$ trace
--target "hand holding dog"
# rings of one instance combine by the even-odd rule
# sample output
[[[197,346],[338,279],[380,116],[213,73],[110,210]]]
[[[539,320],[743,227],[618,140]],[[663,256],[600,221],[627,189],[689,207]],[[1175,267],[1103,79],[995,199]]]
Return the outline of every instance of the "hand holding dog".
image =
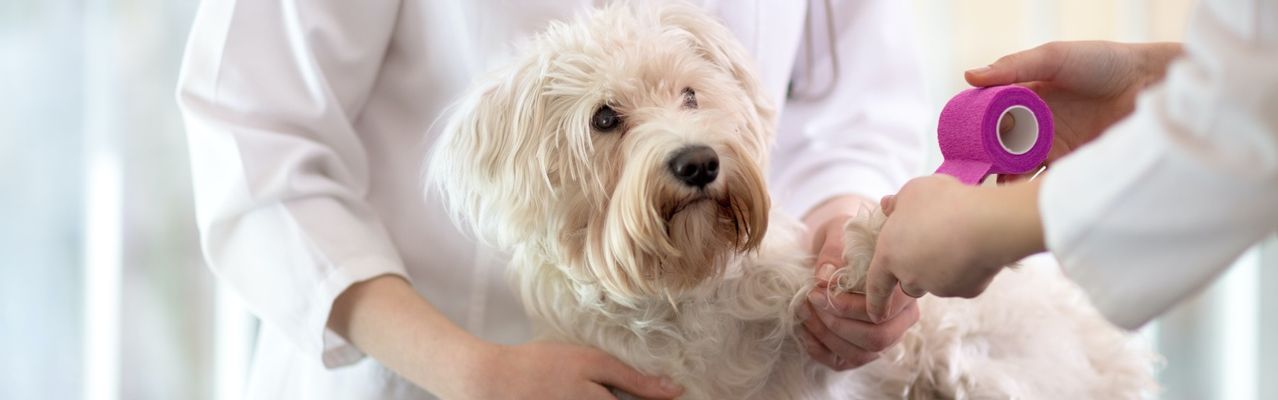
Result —
[[[524,398],[612,400],[616,398],[609,390],[613,388],[646,399],[673,399],[684,392],[668,378],[647,376],[626,365],[611,355],[595,348],[552,342],[531,342],[515,346],[493,346],[480,363],[480,370],[470,376],[470,399],[513,399]]]
[[[854,196],[845,196],[832,199],[813,210],[805,219],[813,233],[812,247],[816,257],[817,288],[809,294],[808,301],[799,312],[804,328],[801,334],[808,353],[817,361],[835,370],[845,370],[859,367],[877,359],[880,353],[898,342],[906,331],[918,321],[919,315],[915,300],[901,293],[894,295],[888,316],[882,323],[873,323],[866,312],[866,296],[858,293],[837,293],[830,297],[825,290],[835,269],[844,266],[844,227],[849,219],[868,207],[865,199]]]
[[[395,276],[386,275],[353,285],[336,300],[329,326],[387,367],[417,385],[443,398],[458,399],[497,399],[520,398],[614,399],[608,388],[615,388],[646,398],[667,399],[682,395],[683,389],[664,379],[644,375],[601,350],[589,347],[549,342],[534,342],[513,346],[505,346],[485,341],[462,330],[422,298],[406,280]]]

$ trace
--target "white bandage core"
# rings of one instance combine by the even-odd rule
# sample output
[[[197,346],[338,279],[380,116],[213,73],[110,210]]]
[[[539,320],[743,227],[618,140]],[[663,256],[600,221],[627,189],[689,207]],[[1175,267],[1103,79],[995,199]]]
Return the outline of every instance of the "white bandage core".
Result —
[[[1000,145],[1011,154],[1018,155],[1028,152],[1035,144],[1038,138],[1039,125],[1033,111],[1023,106],[1018,105],[1007,108],[1000,116],[995,128],[1000,130],[998,137]],[[1008,118],[1009,114],[1013,120],[1014,126],[1005,132],[1001,132],[1004,118]]]

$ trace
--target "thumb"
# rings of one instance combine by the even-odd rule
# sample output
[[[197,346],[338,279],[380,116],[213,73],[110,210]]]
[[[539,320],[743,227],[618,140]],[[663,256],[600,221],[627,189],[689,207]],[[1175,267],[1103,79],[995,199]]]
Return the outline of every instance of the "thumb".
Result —
[[[897,278],[886,268],[885,263],[880,255],[876,254],[872,260],[867,272],[866,291],[866,297],[867,313],[870,317],[871,321],[877,323],[886,318],[892,294],[897,284]]]
[[[887,195],[881,198],[880,205],[881,209],[886,216],[889,216],[893,213],[896,201],[896,195]]]
[[[1049,43],[1031,49],[1004,56],[988,66],[975,68],[965,72],[965,78],[971,86],[984,87],[1038,81],[1052,80],[1063,61],[1062,48],[1053,43]]]
[[[672,399],[684,393],[684,389],[667,377],[654,377],[643,374],[618,360],[613,356],[604,354],[601,364],[596,366],[590,379],[606,386],[619,389],[629,394],[644,398],[657,399]]]

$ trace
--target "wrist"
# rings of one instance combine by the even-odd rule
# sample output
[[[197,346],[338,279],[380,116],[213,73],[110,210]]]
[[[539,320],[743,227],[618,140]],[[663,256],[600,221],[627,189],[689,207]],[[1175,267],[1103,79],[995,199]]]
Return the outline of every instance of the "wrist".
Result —
[[[1045,251],[1045,244],[1041,218],[1038,205],[1038,194],[1042,180],[1033,180],[1023,182],[1010,188],[1014,192],[1011,196],[1015,204],[1015,220],[1017,236],[1021,239],[1015,242],[1018,246],[1015,250],[1015,259],[1020,259],[1030,255]]]
[[[831,197],[823,201],[809,211],[803,216],[802,221],[811,231],[819,228],[826,222],[835,217],[842,216],[853,216],[857,215],[865,210],[873,209],[876,202],[869,200],[863,196],[852,194],[848,194]]]
[[[506,346],[481,340],[472,336],[472,340],[465,341],[459,345],[458,357],[450,362],[451,366],[446,368],[441,368],[441,382],[436,384],[437,388],[432,390],[441,394],[443,398],[457,397],[468,398],[490,398],[495,397],[487,391],[493,383],[493,377],[500,374],[493,373],[490,369],[502,362],[501,355],[510,353],[505,350]],[[458,395],[445,395],[450,393]]]
[[[1041,180],[1032,180],[991,188],[980,201],[987,206],[987,210],[982,217],[990,221],[990,231],[983,233],[997,239],[991,254],[999,266],[1009,264],[1030,255],[1045,251],[1044,237],[1038,205],[1038,192]]]

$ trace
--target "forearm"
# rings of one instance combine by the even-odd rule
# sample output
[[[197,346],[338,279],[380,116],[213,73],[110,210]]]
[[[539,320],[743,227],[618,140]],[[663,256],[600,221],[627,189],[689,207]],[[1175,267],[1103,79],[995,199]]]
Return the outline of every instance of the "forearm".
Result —
[[[843,215],[858,215],[862,210],[874,208],[877,202],[860,195],[850,194],[846,194],[832,197],[821,202],[806,213],[802,218],[802,222],[810,229],[816,229],[833,217]]]
[[[353,285],[336,299],[329,321],[329,327],[367,354],[411,381],[433,393],[444,396],[466,392],[465,382],[472,381],[470,374],[477,370],[482,361],[496,347],[470,334],[451,322],[413,289],[411,285],[399,277],[386,275]]]

